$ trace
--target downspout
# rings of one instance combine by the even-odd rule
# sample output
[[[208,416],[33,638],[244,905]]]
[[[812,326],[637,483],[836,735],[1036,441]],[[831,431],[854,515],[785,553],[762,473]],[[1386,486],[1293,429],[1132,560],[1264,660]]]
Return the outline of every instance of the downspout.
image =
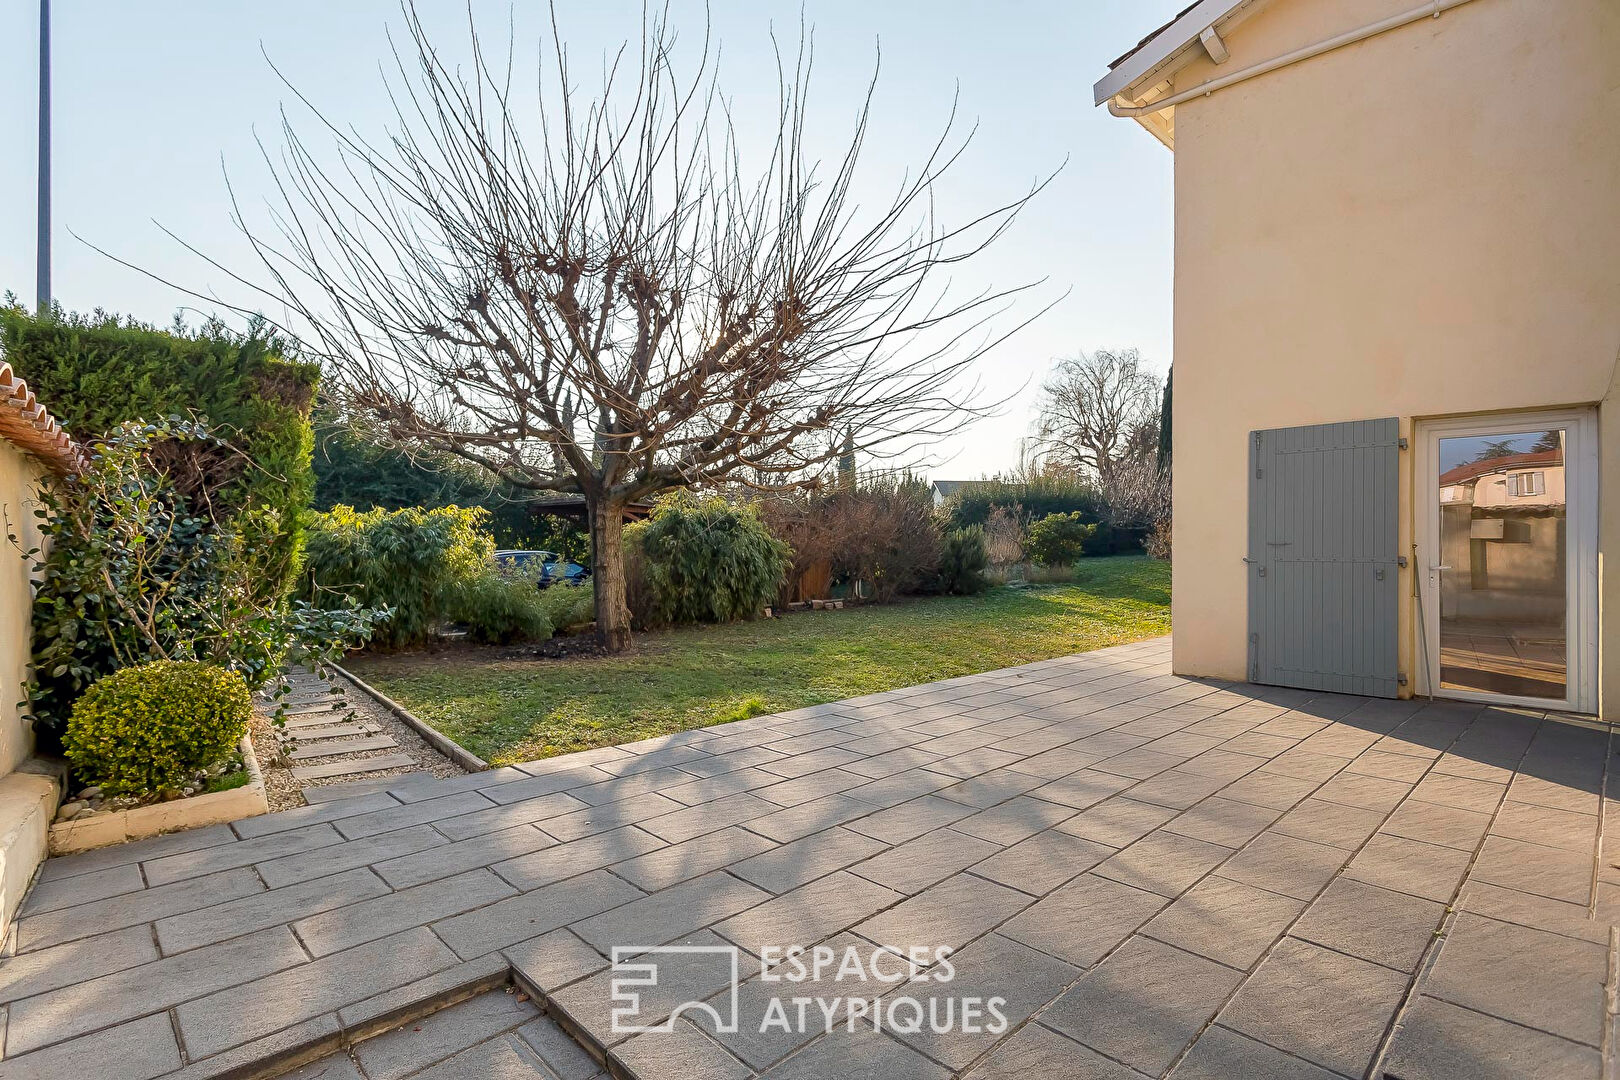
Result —
[[[1119,104],[1117,97],[1107,103],[1111,115],[1123,117],[1139,117],[1153,114],[1193,98],[1206,95],[1235,84],[1404,26],[1426,18],[1438,18],[1443,12],[1461,6],[1471,0],[1432,0],[1424,5],[1251,66],[1205,82],[1191,89],[1148,104],[1132,106]]]

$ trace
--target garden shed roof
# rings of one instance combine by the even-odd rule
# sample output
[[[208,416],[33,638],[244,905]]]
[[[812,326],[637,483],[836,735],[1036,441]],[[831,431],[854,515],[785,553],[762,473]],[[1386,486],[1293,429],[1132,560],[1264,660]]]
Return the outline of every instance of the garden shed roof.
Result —
[[[37,457],[56,473],[76,473],[84,465],[83,451],[28,388],[25,381],[15,376],[9,364],[0,360],[0,435],[19,449]]]

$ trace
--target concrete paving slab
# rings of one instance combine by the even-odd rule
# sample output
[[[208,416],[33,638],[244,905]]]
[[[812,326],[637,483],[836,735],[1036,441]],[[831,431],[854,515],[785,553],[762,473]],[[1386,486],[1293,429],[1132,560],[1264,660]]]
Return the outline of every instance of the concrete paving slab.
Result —
[[[1193,1040],[1243,979],[1243,972],[1150,939],[1134,937],[1042,1013],[1042,1023],[1145,1074],[1161,1075]]]
[[[1378,1059],[1392,1077],[1598,1075],[1611,930],[1620,923],[1620,871],[1595,849],[1610,756],[1604,732],[1530,711],[1368,699],[1177,678],[1161,640],[456,777],[382,777],[311,789],[310,807],[46,862],[0,970],[0,1014],[11,1029],[4,1076],[93,1075],[115,1044],[121,1076],[213,1080],[399,1026],[396,1019],[496,985],[511,972],[620,1055],[661,1077],[783,1075],[1108,1078],[1363,1075]],[[1011,1028],[998,1034],[824,1030],[744,1040],[682,1020],[674,1034],[629,1037],[609,1031],[611,945],[724,941],[735,938],[958,947],[956,991],[986,992],[1005,983]],[[471,1023],[414,1064],[413,1079],[507,1069],[562,1080],[594,1078],[601,1068],[559,1026],[532,1020],[498,1031]],[[948,997],[949,983],[863,986],[865,998]],[[806,989],[849,1000],[851,988],[827,979]],[[1458,913],[1438,940],[1439,914],[1455,893]],[[765,985],[755,973],[750,1007],[761,1011]],[[689,988],[719,995],[707,976]]]

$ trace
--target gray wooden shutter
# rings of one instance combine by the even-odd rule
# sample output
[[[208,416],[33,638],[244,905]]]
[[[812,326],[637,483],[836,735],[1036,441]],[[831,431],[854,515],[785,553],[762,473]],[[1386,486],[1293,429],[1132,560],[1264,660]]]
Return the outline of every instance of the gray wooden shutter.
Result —
[[[1392,698],[1398,690],[1397,631],[1399,451],[1399,420],[1392,418],[1251,432],[1248,577],[1250,678],[1253,682]]]

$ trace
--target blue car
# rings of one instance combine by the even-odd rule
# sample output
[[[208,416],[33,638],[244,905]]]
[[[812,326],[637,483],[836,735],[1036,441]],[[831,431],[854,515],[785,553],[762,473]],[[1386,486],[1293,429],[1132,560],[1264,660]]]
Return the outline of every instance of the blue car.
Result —
[[[536,583],[542,589],[555,584],[582,584],[590,577],[591,571],[582,565],[567,559],[556,553],[542,550],[500,550],[494,553],[498,564],[524,570],[537,572]]]

